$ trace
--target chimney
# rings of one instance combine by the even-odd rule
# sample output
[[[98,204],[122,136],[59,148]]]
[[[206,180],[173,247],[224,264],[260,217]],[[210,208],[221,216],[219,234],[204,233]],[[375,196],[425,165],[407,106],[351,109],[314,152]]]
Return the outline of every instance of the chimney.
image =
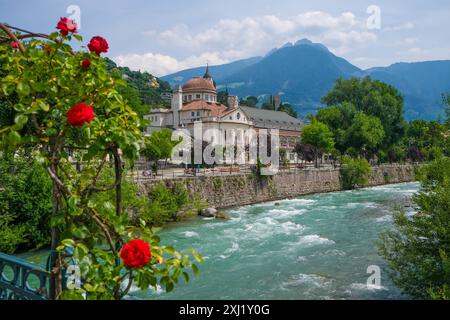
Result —
[[[274,96],[273,97],[273,104],[275,108],[275,110],[278,110],[281,105],[281,97],[280,95],[276,95]]]
[[[239,105],[239,101],[237,96],[229,95],[228,94],[227,101],[228,109],[233,109],[238,107]]]
[[[173,93],[171,105],[171,109],[173,113],[173,118],[174,122],[173,124],[176,129],[180,124],[180,116],[179,112],[181,111],[183,102],[182,101],[183,95],[181,86],[177,86],[174,90]]]

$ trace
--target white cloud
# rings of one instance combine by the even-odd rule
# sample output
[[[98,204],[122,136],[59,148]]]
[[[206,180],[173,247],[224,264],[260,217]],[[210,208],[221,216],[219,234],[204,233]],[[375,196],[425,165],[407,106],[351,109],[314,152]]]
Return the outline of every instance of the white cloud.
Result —
[[[397,41],[392,44],[392,46],[398,46],[402,47],[406,46],[410,46],[418,42],[419,40],[419,38],[415,37],[408,37],[401,40]]]
[[[126,66],[133,70],[146,71],[156,76],[163,76],[181,70],[197,66],[204,65],[208,62],[211,64],[222,64],[228,61],[220,58],[218,53],[204,53],[199,56],[191,56],[182,60],[178,60],[172,56],[155,53],[147,53],[142,55],[136,54],[129,54],[116,56],[112,59],[120,66]]]
[[[411,47],[411,48],[404,50],[396,52],[396,54],[402,61],[407,62],[423,61],[434,60],[447,60],[450,55],[450,47],[430,48],[425,49],[420,47]]]
[[[414,23],[410,22],[408,22],[403,24],[395,26],[389,26],[382,29],[383,31],[388,32],[393,31],[410,30],[415,28],[415,27]]]
[[[186,68],[205,64],[207,60],[212,64],[222,63],[258,55],[263,55],[273,48],[282,46],[285,42],[294,42],[302,38],[308,38],[314,41],[322,43],[329,47],[336,53],[348,52],[355,48],[364,47],[378,40],[376,34],[368,30],[364,20],[358,20],[352,12],[345,12],[339,15],[334,15],[321,11],[309,11],[289,18],[285,18],[274,15],[269,15],[239,19],[224,19],[219,21],[207,28],[197,31],[184,24],[179,24],[169,29],[160,31],[153,30],[143,31],[143,35],[161,47],[170,48],[170,52],[177,52],[177,57],[155,53],[149,53],[141,55],[131,54],[124,55],[114,58],[118,63],[132,68],[146,70],[157,75],[163,75]]]

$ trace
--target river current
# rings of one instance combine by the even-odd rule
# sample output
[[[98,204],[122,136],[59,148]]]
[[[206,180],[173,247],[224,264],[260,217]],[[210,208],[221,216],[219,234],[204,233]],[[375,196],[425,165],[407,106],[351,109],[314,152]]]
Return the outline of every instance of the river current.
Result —
[[[240,207],[226,211],[231,220],[212,220],[204,218],[176,224],[162,231],[160,235],[164,242],[173,244],[178,250],[192,247],[202,255],[205,261],[200,267],[200,275],[187,284],[182,280],[172,293],[166,293],[162,290],[134,291],[133,296],[146,299],[408,299],[389,279],[385,261],[377,254],[376,243],[380,232],[392,227],[392,215],[395,210],[411,211],[410,198],[421,186],[417,183],[405,183],[357,190],[305,196],[299,198]],[[381,287],[367,286],[368,266],[378,266],[381,271]]]
[[[165,244],[173,244],[178,251],[193,248],[203,256],[205,262],[200,265],[200,275],[186,284],[182,278],[172,293],[165,293],[163,289],[141,291],[133,287],[131,295],[140,299],[217,299],[221,300],[244,299],[409,299],[389,280],[386,263],[377,253],[376,244],[381,231],[392,228],[393,214],[396,210],[404,210],[412,213],[411,196],[420,189],[419,183],[405,183],[348,191],[313,195],[235,208],[224,212],[231,218],[227,220],[199,218],[173,224],[158,234]],[[381,286],[367,285],[368,266],[378,266],[381,271]],[[33,262],[44,263],[48,251],[18,255]]]

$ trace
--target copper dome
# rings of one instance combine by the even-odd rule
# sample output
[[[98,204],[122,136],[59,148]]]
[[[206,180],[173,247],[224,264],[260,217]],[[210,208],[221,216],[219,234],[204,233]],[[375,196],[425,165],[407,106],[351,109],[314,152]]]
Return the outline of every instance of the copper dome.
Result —
[[[216,88],[214,82],[211,78],[194,78],[190,80],[182,87],[183,92],[202,92],[206,91],[207,92],[216,93]]]

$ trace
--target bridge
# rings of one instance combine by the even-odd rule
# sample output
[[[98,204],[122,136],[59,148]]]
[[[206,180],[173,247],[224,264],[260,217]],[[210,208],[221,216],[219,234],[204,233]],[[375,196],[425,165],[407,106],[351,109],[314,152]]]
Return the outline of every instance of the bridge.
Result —
[[[48,300],[50,290],[49,286],[50,282],[50,272],[45,267],[31,263],[22,259],[0,253],[0,300]]]

